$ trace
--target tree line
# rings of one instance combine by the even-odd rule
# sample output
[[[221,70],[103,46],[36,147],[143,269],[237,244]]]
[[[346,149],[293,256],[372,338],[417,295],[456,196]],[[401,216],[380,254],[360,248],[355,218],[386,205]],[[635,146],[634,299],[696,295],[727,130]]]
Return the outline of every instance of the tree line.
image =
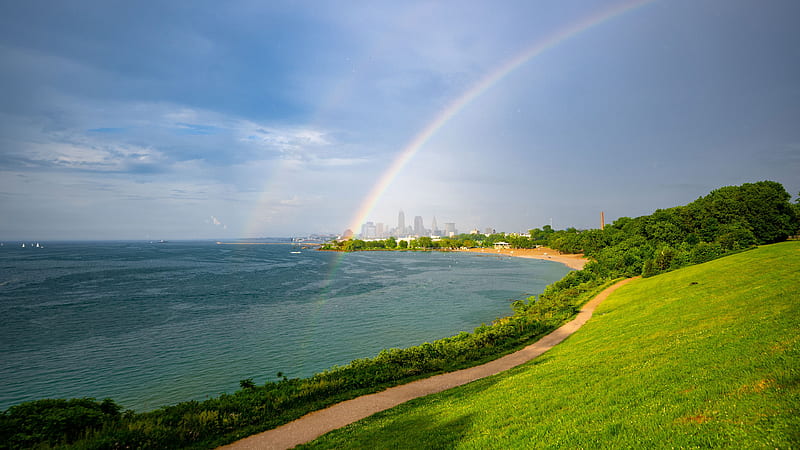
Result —
[[[574,227],[556,231],[549,225],[529,230],[528,235],[498,233],[489,235],[477,234],[463,234],[450,238],[434,240],[429,237],[421,237],[407,241],[398,241],[393,237],[382,240],[367,241],[356,239],[344,240],[327,244],[323,249],[343,251],[384,250],[444,250],[464,248],[492,247],[499,242],[506,242],[513,248],[523,249],[544,246],[566,253],[582,253],[592,261],[584,268],[600,278],[642,275],[646,277],[692,264],[699,263],[758,245],[779,242],[800,232],[800,198],[793,205],[790,195],[781,184],[773,181],[763,181],[739,186],[722,187],[684,206],[656,210],[653,214],[635,218],[621,217],[603,229],[579,230]]]
[[[779,242],[797,234],[800,229],[800,200],[792,204],[790,195],[779,182],[768,181],[758,182],[720,188],[684,206],[656,210],[653,214],[636,218],[622,217],[603,229],[583,230],[570,229],[558,231],[531,230],[531,236],[538,236],[551,248],[567,253],[582,253],[592,260],[583,269],[600,278],[642,275],[646,277],[685,266],[700,263],[759,245]]]

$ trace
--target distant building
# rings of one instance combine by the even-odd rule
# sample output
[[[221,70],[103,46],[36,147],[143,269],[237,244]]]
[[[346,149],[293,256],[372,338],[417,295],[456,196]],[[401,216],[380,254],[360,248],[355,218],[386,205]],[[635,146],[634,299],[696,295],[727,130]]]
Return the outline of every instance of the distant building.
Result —
[[[368,222],[362,225],[361,239],[369,239],[377,237],[377,232],[375,224],[372,222]]]
[[[398,236],[396,237],[404,237],[406,234],[405,218],[404,213],[401,209],[398,215],[398,221],[397,230]]]
[[[384,223],[377,223],[376,226],[376,237],[382,238],[386,237],[386,231],[387,233],[386,227]]]
[[[454,236],[458,233],[455,227],[455,223],[450,222],[452,223],[445,223],[444,226],[444,235],[450,237]]]
[[[414,229],[413,234],[417,236],[424,236],[425,234],[425,229],[423,223],[423,218],[420,216],[415,216],[414,221]]]
[[[501,242],[503,241],[494,243],[494,248],[497,249],[506,249],[510,248],[510,244],[507,242]]]
[[[348,229],[346,229],[343,233],[341,237],[341,239],[347,240],[352,238],[354,233],[353,232],[352,230]]]

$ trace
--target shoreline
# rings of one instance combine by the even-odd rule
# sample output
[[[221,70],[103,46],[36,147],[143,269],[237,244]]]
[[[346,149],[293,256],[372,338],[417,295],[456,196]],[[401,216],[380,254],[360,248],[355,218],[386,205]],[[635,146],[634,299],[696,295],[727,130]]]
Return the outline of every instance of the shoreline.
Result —
[[[475,248],[463,250],[453,250],[459,252],[474,253],[486,256],[503,256],[533,259],[547,260],[561,263],[574,270],[581,270],[589,260],[584,257],[583,254],[563,254],[547,247],[541,247],[533,249],[505,249],[483,248]]]
[[[547,247],[539,247],[534,249],[514,248],[503,249],[487,248],[453,249],[424,248],[404,249],[393,249],[379,248],[359,249],[354,251],[359,252],[370,252],[374,251],[385,252],[430,252],[434,251],[443,252],[453,252],[474,253],[478,255],[502,257],[504,256],[531,259],[537,259],[557,262],[563,264],[572,269],[577,270],[581,270],[590,261],[582,254],[565,254]],[[335,249],[318,248],[317,251],[344,252],[343,250]]]
[[[622,279],[608,286],[585,304],[574,318],[553,331],[521,349],[483,364],[418,380],[388,388],[382,391],[353,398],[307,414],[286,424],[241,439],[217,448],[217,450],[246,449],[289,449],[310,442],[326,433],[346,426],[377,413],[384,411],[411,400],[440,392],[507,371],[535,359],[563,341],[584,325],[592,316],[596,307],[618,288],[640,277]]]

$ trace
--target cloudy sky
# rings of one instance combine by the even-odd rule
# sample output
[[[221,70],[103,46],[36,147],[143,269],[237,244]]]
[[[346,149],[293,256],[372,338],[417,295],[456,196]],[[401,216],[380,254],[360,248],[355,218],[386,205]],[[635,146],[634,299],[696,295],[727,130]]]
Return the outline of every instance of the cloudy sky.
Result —
[[[407,223],[416,215],[456,224],[460,232],[476,227],[518,232],[551,223],[556,227],[596,228],[601,209],[609,220],[687,203],[717,187],[767,179],[781,182],[794,197],[800,190],[800,5],[796,0],[512,1],[172,1],[46,1],[0,2],[0,239],[174,239],[294,236],[317,232],[340,233],[359,219],[396,224],[397,210],[404,209]],[[410,146],[426,129],[430,131],[415,149]]]

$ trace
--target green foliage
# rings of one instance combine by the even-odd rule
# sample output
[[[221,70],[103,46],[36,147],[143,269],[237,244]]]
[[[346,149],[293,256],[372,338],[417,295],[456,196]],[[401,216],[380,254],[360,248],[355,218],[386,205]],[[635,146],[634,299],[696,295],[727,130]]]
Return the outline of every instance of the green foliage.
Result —
[[[689,265],[709,261],[727,254],[760,245],[784,240],[800,227],[800,221],[788,194],[780,184],[770,181],[723,187],[685,206],[655,211],[652,215],[635,218],[622,217],[602,230],[581,231],[570,229],[546,233],[533,229],[530,234],[547,239],[547,245],[557,250],[569,253],[583,253],[596,261],[588,269],[602,277],[643,275],[647,277]]]
[[[424,237],[419,237],[416,241],[417,243],[415,247],[423,248],[424,249],[428,249],[435,248],[435,246],[431,238],[426,236],[422,236]]]
[[[383,240],[377,240],[375,241],[366,241],[364,244],[363,248],[366,249],[385,249],[386,247],[386,242]]]
[[[793,205],[792,205],[795,217],[795,225],[793,235],[798,236],[800,233],[800,193],[798,193],[798,197]]]
[[[108,398],[99,403],[92,398],[66,400],[60,399],[46,399],[29,402],[13,406],[0,415],[0,448],[28,448],[43,444],[51,446],[71,444],[108,424],[115,422],[121,417],[120,413],[121,407]]]
[[[462,242],[456,239],[445,238],[441,238],[437,243],[438,247],[441,249],[445,249],[447,250],[460,248]]]
[[[365,241],[358,239],[350,239],[345,241],[342,247],[342,251],[349,252],[357,251],[366,248]]]
[[[549,237],[555,232],[550,225],[546,225],[541,229],[537,228],[529,230],[529,234],[532,241],[540,244],[545,243],[549,241]]]

